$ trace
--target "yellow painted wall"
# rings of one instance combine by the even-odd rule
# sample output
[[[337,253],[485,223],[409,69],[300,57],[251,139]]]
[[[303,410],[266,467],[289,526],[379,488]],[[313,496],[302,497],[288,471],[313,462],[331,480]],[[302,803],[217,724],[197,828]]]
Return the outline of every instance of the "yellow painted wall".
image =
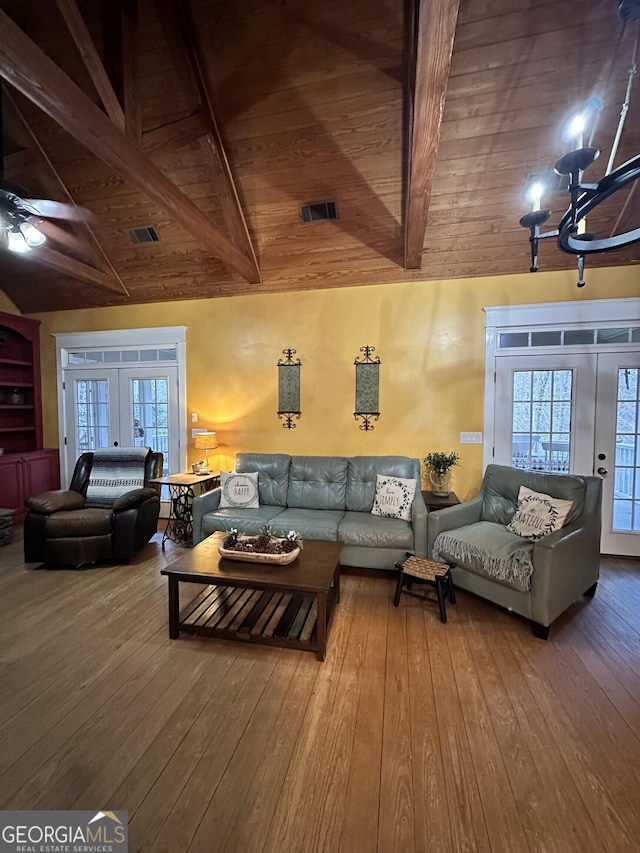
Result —
[[[19,310],[12,301],[5,293],[0,290],[0,312],[16,315],[20,315],[21,312]]]
[[[187,326],[187,411],[199,413],[199,423],[188,425],[216,430],[220,444],[218,462],[229,469],[238,450],[300,454],[399,454],[421,457],[434,450],[458,451],[462,464],[453,470],[453,487],[462,499],[474,494],[482,475],[482,446],[458,444],[460,431],[483,431],[484,367],[484,306],[640,296],[640,268],[628,267],[589,271],[587,287],[577,290],[575,271],[374,286],[262,295],[50,313],[35,315],[41,322],[45,445],[58,445],[54,333],[176,325]],[[364,433],[354,421],[354,360],[363,345],[373,345],[381,359],[380,418],[372,432]],[[294,430],[284,429],[277,417],[277,362],[285,347],[294,347],[301,360],[301,418]],[[198,459],[189,437],[189,462]]]

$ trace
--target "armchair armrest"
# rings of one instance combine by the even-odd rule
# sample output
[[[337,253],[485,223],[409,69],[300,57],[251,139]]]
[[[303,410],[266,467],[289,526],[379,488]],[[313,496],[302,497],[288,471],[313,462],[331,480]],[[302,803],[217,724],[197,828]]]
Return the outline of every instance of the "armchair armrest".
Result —
[[[72,490],[50,490],[28,498],[25,504],[33,511],[39,513],[48,515],[60,511],[66,511],[82,509],[85,504],[85,496],[76,491]]]
[[[138,507],[147,500],[154,498],[158,498],[157,490],[152,487],[146,487],[131,490],[117,498],[112,507],[113,512],[119,512]]]
[[[428,533],[427,556],[431,556],[435,539],[439,533],[449,530],[456,529],[480,521],[482,502],[481,493],[469,501],[451,507],[445,508],[429,513],[428,524]]]
[[[201,495],[197,495],[193,498],[192,507],[192,515],[193,541],[194,545],[198,543],[204,538],[202,534],[202,518],[205,513],[214,511],[219,508],[221,492],[221,488],[217,487]]]
[[[599,528],[595,531],[577,519],[575,522],[536,542],[532,556],[534,570],[531,581],[531,613],[533,620],[542,625],[548,625],[598,580],[600,560],[599,539]]]

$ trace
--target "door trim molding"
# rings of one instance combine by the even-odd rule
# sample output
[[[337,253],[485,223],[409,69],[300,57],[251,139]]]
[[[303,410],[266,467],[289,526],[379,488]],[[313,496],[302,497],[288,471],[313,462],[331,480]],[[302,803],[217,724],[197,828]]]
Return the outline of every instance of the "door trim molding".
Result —
[[[54,333],[56,352],[57,393],[58,407],[58,433],[59,437],[61,482],[67,484],[72,473],[66,471],[66,455],[64,451],[64,444],[66,425],[66,414],[63,387],[68,361],[68,351],[75,349],[87,350],[112,347],[125,348],[157,348],[170,345],[176,347],[176,365],[178,369],[178,423],[179,461],[181,470],[186,469],[187,443],[186,382],[186,326],[173,326],[132,329],[120,329],[84,332]]]

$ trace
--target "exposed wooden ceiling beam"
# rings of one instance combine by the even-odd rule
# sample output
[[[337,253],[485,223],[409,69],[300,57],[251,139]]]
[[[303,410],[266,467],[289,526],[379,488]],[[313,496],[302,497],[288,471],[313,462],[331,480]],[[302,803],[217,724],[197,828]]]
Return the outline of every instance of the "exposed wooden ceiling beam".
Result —
[[[76,0],[55,0],[78,49],[104,107],[111,120],[122,130],[125,128],[125,115],[91,36],[77,5]]]
[[[406,270],[420,269],[442,119],[459,5],[459,0],[413,0],[414,18],[413,26],[411,74],[408,86],[408,133],[404,185],[404,222],[405,240],[404,257]]]
[[[125,118],[125,134],[139,146],[142,142],[142,121],[139,97],[139,61],[138,38],[138,9],[137,0],[122,0],[121,5],[122,35],[123,87],[123,99]]]
[[[123,296],[125,295],[118,282],[105,273],[69,256],[56,251],[47,246],[43,245],[20,257],[26,260],[49,268],[65,274],[74,279],[113,291]]]
[[[225,222],[233,240],[240,250],[249,255],[257,266],[256,256],[226,153],[213,106],[213,100],[205,73],[199,45],[186,3],[181,0],[155,0],[155,4],[173,60],[176,71],[191,111],[200,108],[210,131],[200,144],[210,165],[213,188],[218,196]]]
[[[122,280],[111,263],[95,234],[87,222],[80,221],[69,224],[71,234],[53,223],[42,227],[43,232],[82,258],[88,260],[110,279],[109,289],[121,290],[126,296],[130,295]],[[16,133],[28,147],[39,165],[39,173],[44,185],[53,196],[59,195],[70,204],[75,205],[74,199],[52,163],[10,92],[5,92],[7,118],[12,125]]]
[[[0,75],[32,101],[96,156],[122,175],[165,210],[209,251],[238,272],[251,283],[259,283],[260,277],[255,258],[246,255],[157,167],[111,121],[43,52],[35,43],[28,38],[4,12],[0,9],[0,26],[3,36],[0,42]]]

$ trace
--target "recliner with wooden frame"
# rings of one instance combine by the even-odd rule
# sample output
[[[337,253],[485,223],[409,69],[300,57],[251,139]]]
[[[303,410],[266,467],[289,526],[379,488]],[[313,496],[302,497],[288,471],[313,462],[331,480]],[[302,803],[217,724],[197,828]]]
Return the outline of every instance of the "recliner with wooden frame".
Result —
[[[150,480],[162,476],[163,453],[150,451],[146,457],[144,465],[144,487],[128,491],[116,499],[110,508],[85,507],[85,499],[94,457],[93,451],[84,453],[77,460],[69,489],[44,492],[27,500],[29,510],[24,523],[24,561],[68,564],[78,566],[102,561],[127,562],[156,534],[160,507],[160,486],[149,485]]]

